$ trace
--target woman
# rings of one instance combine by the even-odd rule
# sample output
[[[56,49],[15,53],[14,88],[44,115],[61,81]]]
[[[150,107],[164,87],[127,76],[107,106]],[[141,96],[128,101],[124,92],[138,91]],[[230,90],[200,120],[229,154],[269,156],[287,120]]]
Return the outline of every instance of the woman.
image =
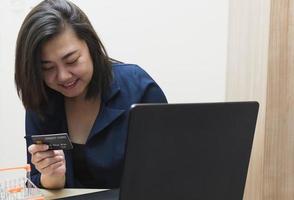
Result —
[[[15,70],[15,80],[18,93],[26,110],[26,136],[41,134],[68,132],[74,146],[73,150],[68,151],[56,150],[48,150],[48,145],[33,144],[27,140],[28,152],[28,162],[33,164],[32,174],[32,180],[37,186],[52,189],[67,187],[106,188],[119,188],[126,140],[128,111],[131,105],[135,103],[165,103],[166,99],[161,89],[148,74],[137,65],[119,63],[109,58],[102,44],[87,17],[77,6],[67,0],[45,0],[36,6],[26,17],[19,32],[16,49]]]

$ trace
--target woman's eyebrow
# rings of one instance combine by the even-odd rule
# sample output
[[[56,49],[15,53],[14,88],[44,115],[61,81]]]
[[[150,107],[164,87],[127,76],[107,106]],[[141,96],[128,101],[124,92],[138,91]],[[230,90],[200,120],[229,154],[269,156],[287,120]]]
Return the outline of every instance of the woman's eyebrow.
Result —
[[[63,56],[62,55],[62,60],[63,60],[69,57],[78,51],[79,50],[76,50],[72,51],[68,53]]]
[[[41,64],[44,64],[51,63],[51,61],[43,60],[41,60]]]
[[[65,54],[66,55],[63,55],[61,59],[64,60],[77,52],[78,52],[78,50],[74,50],[70,52]],[[41,62],[42,64],[51,63],[51,61],[45,60],[41,60]]]

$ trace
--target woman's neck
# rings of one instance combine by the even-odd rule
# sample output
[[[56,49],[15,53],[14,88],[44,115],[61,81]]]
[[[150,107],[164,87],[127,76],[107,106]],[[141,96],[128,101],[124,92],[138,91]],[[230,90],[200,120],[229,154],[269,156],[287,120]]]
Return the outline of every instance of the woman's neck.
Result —
[[[64,101],[65,103],[66,108],[72,109],[76,109],[81,110],[85,109],[87,110],[92,108],[93,107],[99,107],[100,103],[101,102],[100,97],[93,98],[89,99],[85,99],[85,97],[67,98],[65,97]]]
[[[101,101],[99,96],[99,98],[91,99],[88,100],[84,99],[65,99],[65,107],[67,122],[68,130],[71,140],[75,143],[81,144],[85,144],[96,119],[99,114],[100,110],[100,105]]]

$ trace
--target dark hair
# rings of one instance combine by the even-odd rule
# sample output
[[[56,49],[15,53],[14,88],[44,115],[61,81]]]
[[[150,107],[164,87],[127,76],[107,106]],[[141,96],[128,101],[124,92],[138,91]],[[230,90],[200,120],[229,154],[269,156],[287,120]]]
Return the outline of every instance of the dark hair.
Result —
[[[31,110],[40,112],[43,106],[48,105],[48,96],[51,91],[44,83],[41,67],[41,49],[43,44],[50,39],[61,33],[65,27],[71,27],[78,37],[86,42],[93,62],[93,75],[87,90],[86,99],[93,98],[104,92],[110,84],[112,79],[111,60],[108,56],[104,47],[87,17],[80,8],[71,2],[66,0],[44,0],[31,10],[24,20],[18,35],[16,47],[15,70],[15,81],[17,92],[22,101],[25,108]]]

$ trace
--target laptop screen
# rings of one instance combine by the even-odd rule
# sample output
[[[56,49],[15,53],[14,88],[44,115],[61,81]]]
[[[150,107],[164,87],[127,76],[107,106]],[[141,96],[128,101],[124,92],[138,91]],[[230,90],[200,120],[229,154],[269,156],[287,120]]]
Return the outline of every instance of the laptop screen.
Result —
[[[225,103],[170,104],[139,104],[132,107],[129,118],[129,130],[125,161],[125,165],[120,192],[120,200],[138,200],[163,199],[174,200],[183,199],[187,200],[192,199],[242,199],[245,185],[252,144],[254,135],[257,116],[259,106],[257,102],[227,102]]]

